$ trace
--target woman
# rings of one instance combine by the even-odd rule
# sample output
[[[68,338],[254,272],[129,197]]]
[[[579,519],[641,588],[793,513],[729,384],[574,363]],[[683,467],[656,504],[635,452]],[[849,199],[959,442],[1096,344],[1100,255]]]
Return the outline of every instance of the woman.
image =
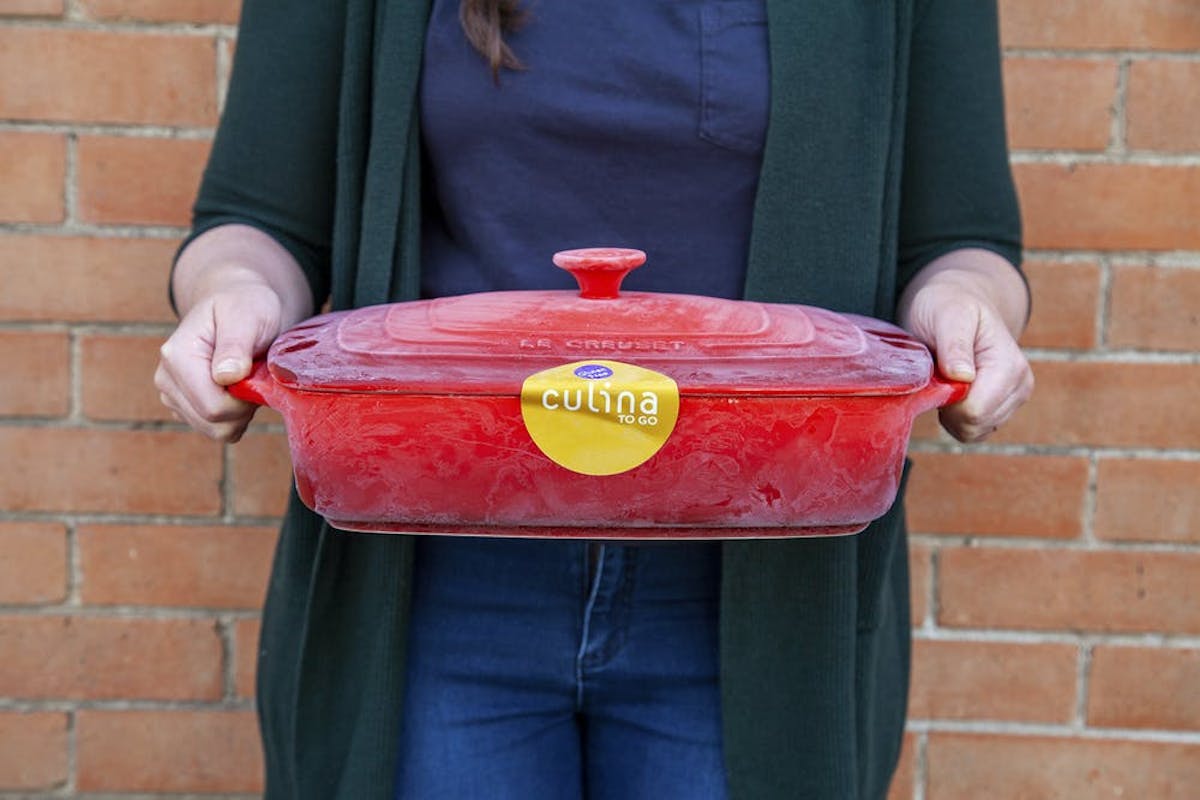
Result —
[[[195,229],[178,257],[171,285],[182,322],[165,346],[156,380],[166,404],[193,427],[217,439],[237,441],[253,411],[225,393],[276,335],[330,299],[334,308],[477,290],[556,286],[545,264],[553,250],[594,244],[644,246],[653,261],[628,286],[810,304],[896,320],[933,348],[942,374],[974,383],[966,400],[942,412],[943,425],[963,442],[986,438],[1031,394],[1032,376],[1014,340],[1027,315],[1027,293],[1019,271],[1019,224],[1005,150],[994,5],[983,0],[937,0],[842,4],[760,0],[535,4],[522,17],[507,0],[311,3],[246,0],[229,99],[196,207]],[[900,503],[862,534],[850,538],[629,547],[338,534],[291,498],[264,610],[258,692],[270,798],[669,798],[759,800],[882,798],[897,760],[905,713],[909,644],[906,544]]]

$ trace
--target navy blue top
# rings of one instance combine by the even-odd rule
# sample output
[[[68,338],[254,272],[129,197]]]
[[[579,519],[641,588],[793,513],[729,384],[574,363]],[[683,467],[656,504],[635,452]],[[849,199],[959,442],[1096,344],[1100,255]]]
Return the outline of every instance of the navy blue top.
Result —
[[[765,12],[762,0],[603,0],[550,1],[533,4],[526,25],[506,38],[527,69],[502,71],[498,86],[486,62],[465,40],[458,18],[459,0],[435,0],[425,46],[420,105],[430,201],[423,232],[423,294],[430,297],[491,290],[573,287],[575,281],[549,261],[556,250],[593,246],[637,247],[648,252],[648,264],[630,274],[624,289],[670,291],[734,298],[741,297],[754,200],[768,113],[768,66]]]

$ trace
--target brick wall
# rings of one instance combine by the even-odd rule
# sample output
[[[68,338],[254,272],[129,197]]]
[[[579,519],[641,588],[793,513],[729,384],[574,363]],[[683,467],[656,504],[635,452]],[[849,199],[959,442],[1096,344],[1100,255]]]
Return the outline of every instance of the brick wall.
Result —
[[[1036,312],[1026,337],[1039,382],[1037,396],[1002,435],[982,446],[957,447],[926,418],[916,426],[912,514],[916,658],[910,731],[893,798],[988,798],[1184,797],[1200,786],[1200,336],[1200,5],[1193,0],[1001,0],[1011,137],[1025,217]],[[158,344],[171,327],[162,285],[215,123],[233,45],[238,0],[0,0],[0,797],[254,795],[262,783],[250,696],[257,615],[288,471],[278,417],[265,413],[237,447],[221,448],[185,431],[162,411],[150,382]]]

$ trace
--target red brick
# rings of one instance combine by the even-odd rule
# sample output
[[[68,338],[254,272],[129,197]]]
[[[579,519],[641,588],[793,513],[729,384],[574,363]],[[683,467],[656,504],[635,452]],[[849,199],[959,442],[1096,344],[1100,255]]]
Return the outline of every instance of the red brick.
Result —
[[[70,370],[70,350],[67,332],[46,332],[0,331],[0,415],[50,417],[63,416],[69,412]]]
[[[159,400],[159,393],[152,380],[164,336],[96,335],[85,337],[81,343],[81,364],[83,413],[90,418],[100,420],[170,420],[172,416]]]
[[[233,478],[233,505],[235,514],[249,516],[281,516],[286,509],[289,487],[293,479],[292,469],[286,436],[280,433],[248,433],[231,451],[231,466]]]
[[[1200,105],[1197,101],[1200,84],[1200,63],[1185,61],[1134,60],[1130,68],[1126,109],[1128,145],[1133,149],[1175,152],[1200,150]]]
[[[222,691],[222,648],[213,621],[193,620],[160,620],[63,616],[0,616],[0,650],[6,654],[0,662],[0,695],[28,699],[175,699],[182,700],[219,699]]]
[[[216,122],[216,47],[213,38],[153,33],[71,30],[42,27],[13,27],[0,29],[0,116],[10,119],[67,122],[209,126]]]
[[[1119,540],[1200,543],[1200,463],[1191,461],[1101,458],[1098,465],[1094,527],[1096,537],[1107,540]]]
[[[1089,726],[1169,730],[1200,731],[1200,649],[1150,648],[1100,645],[1094,651],[1091,666],[1087,712]]]
[[[928,614],[928,602],[932,572],[931,566],[932,548],[926,545],[915,543],[910,545],[909,553],[911,614],[912,626],[917,627],[923,625]]]
[[[1041,444],[1200,449],[1200,405],[1195,401],[1200,394],[1200,364],[1165,364],[1122,362],[1035,362],[1033,366],[1038,383],[1032,398],[993,439],[997,443],[1012,442]]]
[[[1158,350],[1194,351],[1200,349],[1200,270],[1194,269],[1120,265],[1113,268],[1111,291],[1111,307],[1107,337],[1109,346]],[[1196,199],[1200,208],[1200,197]]]
[[[1100,289],[1101,273],[1099,265],[1093,262],[1054,262],[1035,260],[1024,264],[1033,299],[1031,319],[1021,338],[1022,345],[1029,347],[1084,349],[1095,347],[1098,341],[1097,328],[1097,315],[1101,293]]]
[[[1022,149],[1104,150],[1109,144],[1113,103],[1117,87],[1117,64],[1115,60],[1094,60],[1051,58],[1007,58],[1004,63],[1004,83],[1010,147]]]
[[[1025,245],[1029,248],[1123,250],[1200,250],[1200,229],[1193,210],[1200,193],[1200,166],[1093,163],[1066,165],[1051,163],[1022,163],[1013,165],[1025,224]]]
[[[1085,492],[1087,488],[1088,462],[1084,457],[1020,456],[978,454],[913,453],[915,465],[909,483],[907,510],[910,527],[914,532],[924,533],[1075,538],[1081,534]]]
[[[284,424],[283,416],[277,411],[268,407],[263,406],[258,408],[248,430],[258,433],[269,432],[278,432],[277,430],[273,431],[265,431],[266,426],[274,426],[278,427]]]
[[[1074,711],[1078,651],[1074,646],[1055,644],[1019,644],[994,642],[917,640],[914,644],[914,661],[909,713],[911,717],[923,719],[975,719],[1057,723],[1069,723]]]
[[[255,693],[255,683],[260,627],[259,619],[241,620],[236,623],[234,634],[234,647],[235,691],[239,697],[252,697]]]
[[[84,221],[114,224],[153,224],[187,226],[190,222],[191,208],[210,145],[207,140],[162,139],[94,136],[80,138],[78,146],[79,214]]]
[[[135,792],[254,793],[262,790],[261,750],[255,716],[251,711],[116,711],[82,710],[77,713],[77,788],[83,792]]]
[[[1079,800],[1095,798],[1134,798],[1149,800],[1192,797],[1200,780],[1200,745],[1112,740],[1084,740],[1055,737],[932,733],[928,745],[928,800]]]
[[[919,415],[915,419],[911,436],[913,441],[923,441],[932,442],[941,440],[945,435],[940,425],[938,414],[936,410],[932,410]]]
[[[64,9],[64,0],[1,0],[0,5],[0,16],[25,16],[58,17],[62,16]]]
[[[1200,553],[1055,551],[1014,549],[968,548],[944,548],[940,554],[939,593],[939,624],[950,627],[994,628],[1116,632],[1200,633]]]
[[[54,789],[65,785],[68,777],[68,717],[61,713],[0,711],[0,790]]]
[[[904,737],[899,762],[892,780],[886,800],[912,800],[915,795],[916,754],[918,745],[916,735],[907,732]]]
[[[225,527],[84,525],[77,532],[82,574],[82,600],[93,605],[188,606],[210,608],[259,608],[264,596],[277,532],[269,528]]]
[[[0,284],[5,288],[0,294],[0,320],[158,322],[175,320],[166,298],[170,262],[179,242],[168,239],[147,239],[0,235]]]
[[[80,0],[81,10],[91,19],[102,20],[213,23],[234,24],[238,22],[240,0],[175,0],[165,3],[160,0]]]
[[[1200,7],[1192,0],[1059,0],[1049,3],[1039,0],[1000,0],[1001,40],[1006,47],[1049,49],[1140,49],[1185,50],[1200,48]]]
[[[67,564],[67,546],[66,531],[63,525],[50,523],[0,522],[0,604],[47,604],[60,602],[66,598]]]
[[[220,447],[196,434],[164,431],[133,431],[24,427],[0,429],[0,450],[6,457],[0,460],[0,507],[14,511],[96,512],[162,514],[214,514],[220,511],[219,485],[221,474]]]
[[[65,137],[58,134],[12,132],[0,132],[0,222],[57,223],[65,218],[65,187],[66,151]]]

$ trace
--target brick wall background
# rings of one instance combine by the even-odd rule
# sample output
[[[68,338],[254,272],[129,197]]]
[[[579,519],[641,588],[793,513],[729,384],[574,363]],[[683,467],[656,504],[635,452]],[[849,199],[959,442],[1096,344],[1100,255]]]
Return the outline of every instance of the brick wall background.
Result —
[[[910,731],[893,798],[1193,797],[1200,780],[1200,7],[1195,0],[1001,0],[1011,141],[1025,218],[1036,313],[1025,337],[1040,384],[1034,400],[995,441],[964,449],[939,433],[931,418],[917,423],[911,511],[916,647]],[[236,31],[237,0],[0,0],[0,797],[253,796],[262,783],[251,698],[257,613],[289,472],[278,417],[264,413],[241,445],[223,448],[187,432],[160,408],[150,381],[158,344],[171,328],[162,286],[216,122]]]

